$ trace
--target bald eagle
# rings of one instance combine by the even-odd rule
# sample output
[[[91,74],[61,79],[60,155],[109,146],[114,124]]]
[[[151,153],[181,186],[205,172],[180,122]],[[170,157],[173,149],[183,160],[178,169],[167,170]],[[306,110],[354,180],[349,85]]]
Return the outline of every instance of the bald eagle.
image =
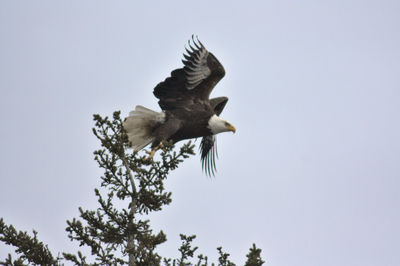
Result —
[[[183,67],[172,71],[170,76],[154,88],[153,94],[159,99],[158,103],[163,112],[157,112],[141,106],[136,106],[135,110],[131,112],[124,122],[123,126],[126,131],[132,148],[137,152],[151,143],[152,150],[148,159],[152,158],[157,150],[162,146],[162,142],[171,140],[175,143],[182,140],[202,137],[200,145],[202,167],[208,175],[214,175],[215,169],[215,159],[217,155],[215,134],[231,131],[235,133],[236,129],[231,123],[219,117],[228,101],[227,97],[208,98],[214,87],[225,75],[224,68],[214,55],[206,49],[200,41],[192,36],[192,41],[188,41],[189,48],[185,48],[187,54],[183,54]]]

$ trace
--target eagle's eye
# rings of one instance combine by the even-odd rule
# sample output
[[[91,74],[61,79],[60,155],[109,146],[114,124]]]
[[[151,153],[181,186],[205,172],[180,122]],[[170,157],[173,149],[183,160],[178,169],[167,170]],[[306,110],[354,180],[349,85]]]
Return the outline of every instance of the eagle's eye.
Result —
[[[227,122],[225,122],[225,126],[228,127],[231,125]]]

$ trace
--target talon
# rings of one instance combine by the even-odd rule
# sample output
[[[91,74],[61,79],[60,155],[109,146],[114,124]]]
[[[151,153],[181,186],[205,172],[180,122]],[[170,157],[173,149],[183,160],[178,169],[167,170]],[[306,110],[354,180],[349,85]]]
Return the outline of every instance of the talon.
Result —
[[[150,156],[145,159],[146,161],[150,161],[154,156],[156,152],[156,149],[154,149],[150,152],[146,151],[149,155]]]
[[[164,147],[162,143],[160,143],[160,144],[153,148],[150,152],[148,151],[145,152],[149,154],[149,158],[148,156],[145,160],[147,161],[151,160],[154,156],[157,150],[161,148],[164,149]]]

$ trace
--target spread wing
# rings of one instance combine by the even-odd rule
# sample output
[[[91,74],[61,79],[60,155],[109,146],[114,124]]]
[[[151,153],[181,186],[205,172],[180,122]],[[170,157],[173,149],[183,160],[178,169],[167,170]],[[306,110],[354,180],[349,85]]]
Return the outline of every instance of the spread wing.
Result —
[[[202,167],[206,174],[210,176],[216,172],[216,166],[215,162],[216,158],[218,158],[216,138],[214,134],[209,136],[206,136],[202,138],[200,145],[201,157]],[[213,109],[215,114],[220,115],[224,108],[228,100],[228,97],[218,97],[210,100],[210,104]]]
[[[214,176],[216,171],[215,159],[218,158],[216,139],[215,135],[211,135],[209,136],[203,137],[201,142],[200,145],[201,156],[202,168],[208,176]]]
[[[209,101],[209,96],[215,85],[225,76],[225,71],[223,67],[211,52],[210,53],[198,39],[196,41],[192,35],[192,42],[188,42],[190,48],[186,48],[186,54],[184,54],[184,60],[182,60],[184,67],[171,72],[171,76],[156,86],[153,93],[159,100],[160,107],[164,110],[170,110],[184,107],[199,101]]]
[[[188,44],[191,49],[185,48],[187,54],[183,54],[185,59],[182,61],[184,65],[184,70],[186,78],[186,88],[189,90],[196,88],[201,82],[211,75],[211,69],[208,65],[207,60],[210,54],[198,39],[199,44],[197,44],[192,35],[192,41],[195,47],[195,49],[191,44],[189,40]]]

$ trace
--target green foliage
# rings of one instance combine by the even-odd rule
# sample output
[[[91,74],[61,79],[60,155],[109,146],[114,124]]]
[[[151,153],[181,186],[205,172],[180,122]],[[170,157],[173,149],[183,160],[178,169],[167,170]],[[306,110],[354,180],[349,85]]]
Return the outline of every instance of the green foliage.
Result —
[[[100,141],[103,148],[94,152],[95,160],[104,171],[102,178],[101,187],[107,192],[103,196],[99,189],[94,190],[100,207],[95,211],[79,209],[80,217],[84,222],[79,219],[67,220],[68,225],[66,229],[71,240],[79,241],[80,245],[90,247],[92,255],[96,256],[96,262],[103,265],[116,264],[124,264],[135,261],[137,265],[160,265],[161,258],[155,251],[157,246],[166,241],[166,236],[163,232],[153,233],[146,215],[152,212],[162,210],[163,206],[170,204],[171,200],[171,192],[165,191],[164,182],[170,171],[176,169],[181,162],[191,154],[194,154],[193,147],[190,142],[182,146],[179,152],[174,152],[172,144],[166,144],[160,155],[161,161],[147,160],[145,155],[140,156],[136,153],[127,154],[124,149],[128,144],[128,138],[123,128],[119,112],[114,112],[113,121],[95,114],[94,118],[96,127],[92,131]],[[113,202],[117,199],[127,206],[120,210],[115,208]],[[72,260],[76,263],[76,257],[71,254],[64,254],[67,260]]]
[[[180,253],[180,259],[168,259],[164,258],[164,265],[169,266],[187,266],[192,265],[201,266],[205,266],[209,265],[208,262],[208,257],[200,253],[197,257],[197,262],[193,259],[196,251],[197,251],[198,247],[192,247],[192,242],[196,237],[195,235],[187,236],[183,234],[180,234],[181,240],[182,242],[180,248],[178,249]],[[234,266],[236,265],[227,259],[230,255],[222,251],[222,246],[217,248],[219,254],[218,263],[219,266]],[[215,265],[213,262],[211,265]]]
[[[235,266],[235,264],[231,262],[231,261],[227,258],[231,255],[222,251],[222,247],[218,247],[217,249],[219,254],[219,259],[218,257],[219,265],[224,266]]]
[[[179,249],[180,257],[176,259],[163,258],[156,252],[156,248],[168,239],[163,231],[155,232],[151,229],[147,215],[152,212],[161,211],[164,206],[171,203],[171,192],[165,190],[164,182],[171,171],[177,168],[180,163],[194,153],[194,146],[189,142],[183,145],[178,152],[173,150],[173,143],[165,143],[158,160],[147,160],[145,154],[141,155],[135,152],[125,152],[128,145],[128,138],[123,128],[119,112],[114,112],[112,119],[98,115],[94,115],[95,127],[92,132],[101,141],[101,149],[94,151],[94,159],[104,171],[99,189],[94,190],[99,206],[96,210],[86,210],[79,207],[79,218],[68,219],[66,230],[71,241],[77,241],[81,247],[86,247],[86,250],[77,250],[76,254],[68,253],[62,253],[62,258],[54,258],[47,246],[37,240],[37,233],[33,230],[33,236],[29,236],[26,232],[17,232],[12,225],[8,226],[0,218],[0,240],[7,244],[16,246],[16,253],[21,256],[14,261],[10,255],[0,264],[7,265],[25,265],[29,264],[48,265],[60,265],[63,261],[77,265],[132,265],[139,266],[158,265],[162,262],[166,265],[194,265],[203,266],[208,265],[208,257],[201,254],[194,258],[198,247],[193,247],[192,242],[196,237],[181,235],[182,244]],[[261,250],[253,247],[248,256],[248,265],[261,265],[263,262],[260,257]],[[225,266],[231,266],[236,265],[228,260],[229,254],[218,248],[218,265]],[[91,256],[86,255],[89,248]],[[122,207],[116,208],[115,203]]]
[[[53,258],[53,257],[46,244],[45,245],[37,239],[37,232],[33,230],[33,236],[31,236],[26,232],[18,231],[11,225],[7,226],[2,218],[0,218],[0,241],[2,241],[8,245],[12,245],[16,247],[16,253],[21,255],[17,260],[13,261],[10,253],[8,257],[4,262],[0,262],[0,264],[5,265],[27,265],[24,263],[28,262],[40,265],[52,265],[57,263],[57,260]]]
[[[6,261],[0,261],[0,265],[15,266],[23,266],[28,265],[24,263],[24,259],[21,257],[16,260],[13,260],[11,254],[8,254],[8,257],[4,260]]]
[[[260,266],[265,263],[264,262],[261,257],[261,249],[257,248],[255,244],[253,244],[253,245],[250,249],[249,253],[246,255],[247,257],[248,258],[246,263],[245,266]]]

